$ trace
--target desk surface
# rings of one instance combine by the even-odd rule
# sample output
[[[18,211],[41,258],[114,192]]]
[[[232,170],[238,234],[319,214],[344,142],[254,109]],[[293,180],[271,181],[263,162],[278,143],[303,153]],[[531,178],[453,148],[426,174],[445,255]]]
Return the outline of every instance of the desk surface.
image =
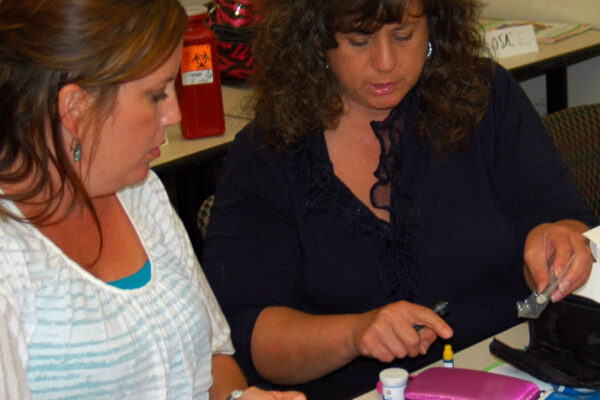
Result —
[[[217,150],[223,146],[228,146],[233,140],[235,136],[249,121],[249,119],[237,117],[225,116],[226,132],[222,135],[188,140],[183,137],[179,124],[168,127],[166,132],[167,142],[160,147],[161,153],[160,157],[152,161],[150,165],[153,169],[167,164],[184,163],[187,157],[193,157],[197,159],[201,157],[199,154],[211,150]]]
[[[542,74],[555,67],[570,65],[600,55],[600,30],[589,30],[552,44],[542,43],[538,45],[540,51],[499,59],[498,62],[503,66],[512,72],[519,81],[525,80]]]
[[[489,346],[493,338],[491,337],[483,341],[454,354],[454,362],[456,367],[470,369],[483,370],[499,360],[499,359],[490,353]],[[518,325],[494,336],[496,338],[515,348],[522,348],[529,343],[528,323],[522,323]],[[381,397],[376,390],[374,390],[356,398],[355,400],[381,400]],[[434,363],[429,366],[415,372],[416,375],[424,369],[435,366],[442,366],[442,360]]]

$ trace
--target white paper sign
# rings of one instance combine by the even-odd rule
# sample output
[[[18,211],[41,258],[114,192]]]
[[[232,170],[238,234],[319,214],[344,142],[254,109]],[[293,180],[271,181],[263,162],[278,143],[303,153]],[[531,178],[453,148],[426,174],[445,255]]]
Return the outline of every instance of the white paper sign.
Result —
[[[583,233],[590,241],[590,246],[593,256],[596,261],[593,265],[590,277],[583,286],[573,293],[583,296],[600,303],[600,264],[599,266],[600,258],[600,226]]]
[[[495,57],[501,58],[539,51],[538,45],[533,26],[534,25],[528,24],[527,25],[515,26],[487,31],[485,34],[487,45]]]

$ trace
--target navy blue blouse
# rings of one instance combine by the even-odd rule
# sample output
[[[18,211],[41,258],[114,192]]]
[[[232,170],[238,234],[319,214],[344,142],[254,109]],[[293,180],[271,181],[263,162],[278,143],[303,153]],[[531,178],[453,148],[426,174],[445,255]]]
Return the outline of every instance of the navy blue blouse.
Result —
[[[453,346],[456,351],[517,324],[516,302],[529,294],[523,278],[523,248],[527,232],[540,223],[569,218],[579,220],[591,226],[596,224],[591,210],[585,204],[533,106],[512,76],[499,65],[491,83],[487,114],[471,136],[468,151],[440,157],[429,144],[417,137],[413,128],[418,98],[413,92],[383,121],[371,124],[382,145],[381,164],[375,173],[379,180],[372,192],[372,202],[383,197],[390,211],[390,223],[379,219],[334,175],[322,132],[315,132],[296,149],[278,153],[262,145],[263,130],[251,124],[238,134],[232,146],[217,190],[204,250],[202,265],[231,326],[237,358],[252,384],[262,382],[251,360],[250,343],[254,321],[266,306],[281,305],[316,314],[361,313],[401,299],[429,306],[441,299],[448,300],[451,312],[446,319],[454,331]],[[380,370],[391,365],[360,357],[347,366],[320,381],[326,386],[343,388],[353,382],[358,393],[374,388]],[[442,342],[438,340],[426,356],[394,362],[412,371],[442,357]],[[318,398],[307,386],[308,399]]]

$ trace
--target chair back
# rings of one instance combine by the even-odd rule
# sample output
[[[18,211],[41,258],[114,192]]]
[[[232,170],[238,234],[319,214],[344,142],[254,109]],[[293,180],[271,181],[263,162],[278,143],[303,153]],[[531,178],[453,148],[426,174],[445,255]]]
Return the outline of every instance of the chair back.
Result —
[[[207,229],[210,219],[210,213],[212,206],[214,202],[214,194],[206,198],[201,205],[197,214],[197,226],[201,234],[202,239],[206,238]]]
[[[572,174],[575,181],[588,205],[594,210],[596,217],[600,219],[600,103],[572,107],[552,113],[542,119],[548,129]]]

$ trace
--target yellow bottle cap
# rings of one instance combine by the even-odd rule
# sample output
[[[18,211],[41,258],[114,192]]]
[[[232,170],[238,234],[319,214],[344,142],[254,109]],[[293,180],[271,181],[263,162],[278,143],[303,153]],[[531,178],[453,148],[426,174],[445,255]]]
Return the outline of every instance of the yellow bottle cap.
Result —
[[[445,344],[443,352],[443,359],[447,361],[453,359],[453,352],[452,348],[450,344]]]

